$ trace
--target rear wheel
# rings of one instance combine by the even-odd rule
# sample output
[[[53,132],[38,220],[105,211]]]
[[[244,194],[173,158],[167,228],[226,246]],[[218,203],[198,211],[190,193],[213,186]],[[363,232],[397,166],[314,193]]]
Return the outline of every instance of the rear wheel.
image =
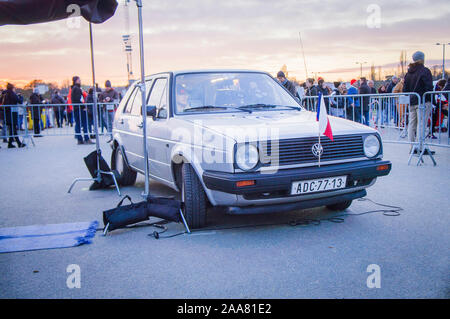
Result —
[[[190,164],[186,163],[182,165],[181,174],[182,178],[181,185],[181,192],[182,200],[184,203],[184,208],[183,212],[188,225],[193,228],[200,228],[206,226],[206,196],[201,183],[196,173]]]
[[[112,155],[111,164],[113,170],[116,170],[119,176],[118,179],[119,184],[123,186],[129,186],[134,184],[136,180],[137,176],[137,172],[132,170],[125,161],[120,147],[116,147]]]
[[[352,200],[348,200],[350,201],[346,201],[339,203],[328,205],[326,207],[331,210],[336,211],[341,211],[346,209],[350,207],[352,203]]]

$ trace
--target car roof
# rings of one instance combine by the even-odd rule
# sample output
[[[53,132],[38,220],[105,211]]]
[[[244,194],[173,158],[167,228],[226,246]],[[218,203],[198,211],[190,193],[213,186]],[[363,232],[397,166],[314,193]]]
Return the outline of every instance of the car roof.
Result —
[[[223,72],[230,73],[260,73],[270,75],[268,72],[256,70],[240,69],[193,69],[189,70],[177,70],[157,73],[146,76],[146,79],[161,74],[166,74],[170,73],[174,75],[174,76],[182,74],[205,73],[219,73]]]

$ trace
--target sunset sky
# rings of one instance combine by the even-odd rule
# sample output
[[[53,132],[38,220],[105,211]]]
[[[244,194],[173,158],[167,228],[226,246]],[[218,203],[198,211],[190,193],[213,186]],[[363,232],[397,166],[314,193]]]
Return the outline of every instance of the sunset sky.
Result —
[[[226,0],[202,0],[166,1],[144,0],[145,69],[147,74],[169,70],[207,68],[238,68],[262,70],[274,73],[285,63],[291,75],[303,80],[305,73],[298,32],[302,33],[308,71],[310,76],[316,71],[327,80],[346,79],[359,76],[359,68],[355,61],[367,61],[363,74],[367,75],[371,64],[382,67],[385,72],[397,68],[401,50],[406,50],[409,63],[413,51],[420,50],[425,53],[427,66],[442,64],[442,46],[435,46],[436,42],[450,42],[450,0],[366,1]],[[80,28],[70,28],[66,20],[27,26],[0,26],[0,87],[8,80],[20,86],[34,79],[60,83],[78,74],[86,84],[91,83],[88,23],[82,20]],[[120,4],[114,17],[102,24],[94,26],[95,57],[98,82],[102,85],[109,78],[115,86],[126,84],[126,57],[123,49],[122,36],[125,32],[125,24],[123,0],[119,0]],[[137,78],[139,71],[136,4],[132,0],[129,8],[133,50],[133,70]],[[366,21],[374,11],[367,12],[370,5],[376,5],[380,10],[380,26],[376,28]],[[447,47],[448,55],[450,59],[450,47]]]

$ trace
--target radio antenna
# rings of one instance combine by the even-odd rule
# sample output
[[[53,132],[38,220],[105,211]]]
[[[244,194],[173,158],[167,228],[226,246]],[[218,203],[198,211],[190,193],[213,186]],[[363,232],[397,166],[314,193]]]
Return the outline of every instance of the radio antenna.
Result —
[[[304,64],[305,71],[306,77],[307,78],[308,78],[308,74],[306,62],[304,51],[303,43],[301,35],[301,32],[299,32],[299,36],[301,48]]]

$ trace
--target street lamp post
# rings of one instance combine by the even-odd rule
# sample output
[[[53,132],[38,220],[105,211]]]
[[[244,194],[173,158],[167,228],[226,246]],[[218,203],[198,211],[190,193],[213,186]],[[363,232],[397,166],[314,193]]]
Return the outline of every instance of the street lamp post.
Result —
[[[363,64],[366,64],[368,62],[357,62],[355,63],[360,65],[360,79],[362,76],[362,70]]]
[[[436,43],[436,45],[442,45],[443,47],[443,52],[442,73],[442,79],[445,79],[445,47],[446,45],[450,45],[450,43]]]

